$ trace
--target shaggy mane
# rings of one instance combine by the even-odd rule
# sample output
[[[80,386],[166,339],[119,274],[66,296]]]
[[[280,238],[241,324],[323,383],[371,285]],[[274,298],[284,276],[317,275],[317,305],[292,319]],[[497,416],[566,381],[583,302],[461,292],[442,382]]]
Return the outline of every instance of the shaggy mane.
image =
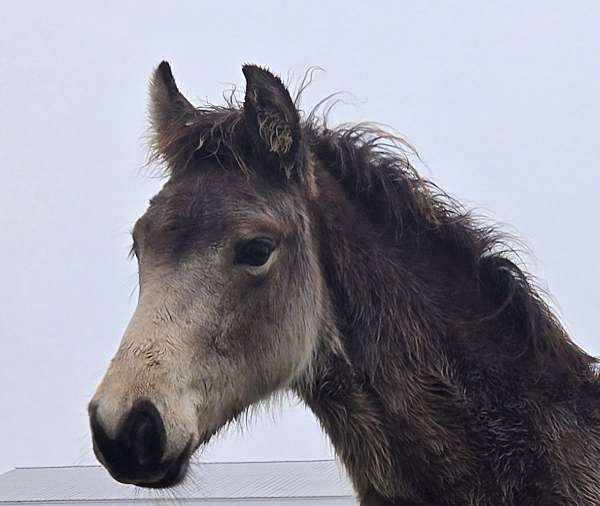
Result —
[[[420,176],[409,160],[409,155],[416,154],[411,146],[403,139],[372,124],[358,124],[329,129],[322,122],[312,120],[307,126],[313,150],[326,168],[340,181],[351,200],[363,203],[365,209],[379,226],[389,229],[399,239],[405,234],[429,234],[459,253],[472,267],[482,288],[488,293],[493,293],[497,310],[474,324],[504,316],[511,318],[523,332],[531,354],[543,373],[551,360],[558,358],[569,371],[586,375],[598,361],[581,350],[570,338],[544,299],[545,292],[537,286],[533,277],[517,264],[522,264],[517,247],[518,241],[467,209],[432,182]]]

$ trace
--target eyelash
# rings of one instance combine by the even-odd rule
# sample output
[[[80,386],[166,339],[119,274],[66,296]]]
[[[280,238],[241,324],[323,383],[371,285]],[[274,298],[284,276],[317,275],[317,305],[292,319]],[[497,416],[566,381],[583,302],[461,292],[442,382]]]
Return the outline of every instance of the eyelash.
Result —
[[[137,248],[135,243],[134,241],[131,245],[127,258],[131,260],[135,257],[136,259],[137,257]]]

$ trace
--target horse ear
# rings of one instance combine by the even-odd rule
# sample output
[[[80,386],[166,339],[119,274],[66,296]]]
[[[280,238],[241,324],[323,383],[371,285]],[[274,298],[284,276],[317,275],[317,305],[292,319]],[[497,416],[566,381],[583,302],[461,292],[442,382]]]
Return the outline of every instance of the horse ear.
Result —
[[[246,80],[246,86],[244,106],[244,116],[247,129],[253,143],[259,155],[276,162],[279,166],[283,168],[288,179],[294,173],[300,174],[302,169],[301,127],[299,113],[288,91],[280,79],[267,70],[254,65],[244,65],[242,70]]]
[[[169,163],[175,163],[173,156],[179,148],[173,150],[179,128],[178,128],[195,109],[193,105],[179,92],[168,62],[162,61],[155,70],[150,81],[150,100],[149,113],[152,135],[151,145],[155,156],[165,159]]]

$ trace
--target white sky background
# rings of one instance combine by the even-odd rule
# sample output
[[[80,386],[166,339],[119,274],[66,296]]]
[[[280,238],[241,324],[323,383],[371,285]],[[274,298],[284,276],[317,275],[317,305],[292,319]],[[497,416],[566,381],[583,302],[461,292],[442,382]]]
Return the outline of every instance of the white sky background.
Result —
[[[350,104],[337,107],[331,121],[376,120],[393,126],[418,148],[428,166],[425,174],[453,194],[510,225],[535,253],[528,265],[558,301],[559,314],[577,342],[594,355],[600,355],[597,321],[600,298],[599,236],[600,128],[600,2],[379,2],[198,2],[14,2],[4,2],[0,19],[0,274],[0,471],[27,465],[68,465],[94,462],[87,427],[86,404],[115,350],[135,304],[136,265],[127,259],[130,229],[162,182],[144,176],[147,81],[153,67],[163,58],[170,61],[179,84],[190,99],[217,102],[232,82],[242,85],[241,63],[254,62],[297,80],[311,64],[325,68],[305,95],[307,109],[330,92],[345,90]],[[329,446],[311,414],[298,405],[258,418],[243,437],[234,431],[214,440],[203,460],[311,459],[331,456]]]

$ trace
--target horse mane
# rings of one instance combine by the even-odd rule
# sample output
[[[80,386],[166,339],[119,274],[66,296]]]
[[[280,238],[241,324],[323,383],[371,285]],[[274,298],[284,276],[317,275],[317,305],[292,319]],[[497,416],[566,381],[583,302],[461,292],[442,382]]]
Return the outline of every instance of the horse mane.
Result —
[[[579,375],[587,376],[598,361],[587,354],[572,341],[544,299],[546,294],[524,268],[517,247],[519,241],[504,232],[496,225],[468,210],[434,183],[421,176],[410,162],[410,154],[416,154],[411,146],[402,138],[370,123],[352,124],[329,129],[322,120],[311,119],[307,126],[313,150],[322,163],[340,182],[352,200],[364,204],[363,208],[374,222],[393,233],[398,240],[405,234],[429,234],[456,253],[471,266],[483,292],[491,294],[496,308],[494,312],[473,323],[483,323],[503,316],[512,320],[524,336],[527,350],[537,363],[541,375],[553,364]]]
[[[427,233],[459,254],[471,266],[483,291],[492,295],[496,308],[493,313],[484,317],[480,322],[501,317],[510,318],[521,331],[527,348],[542,374],[554,364],[561,364],[560,369],[578,377],[590,375],[599,360],[588,355],[572,341],[544,299],[544,293],[522,266],[513,238],[467,209],[432,182],[421,176],[410,162],[411,146],[403,139],[372,123],[349,124],[333,128],[327,126],[326,115],[316,114],[316,108],[302,119],[303,141],[321,162],[321,166],[337,179],[351,200],[363,204],[363,209],[374,223],[393,234],[398,241],[405,234]],[[215,160],[223,167],[236,166],[250,177],[254,171],[248,159],[249,150],[243,134],[243,105],[236,97],[234,88],[222,107],[208,104],[182,115],[172,125],[167,136],[150,134],[150,162],[162,162],[166,176],[173,177],[193,168],[196,162],[208,158]],[[303,81],[295,101],[297,105],[308,82]]]

